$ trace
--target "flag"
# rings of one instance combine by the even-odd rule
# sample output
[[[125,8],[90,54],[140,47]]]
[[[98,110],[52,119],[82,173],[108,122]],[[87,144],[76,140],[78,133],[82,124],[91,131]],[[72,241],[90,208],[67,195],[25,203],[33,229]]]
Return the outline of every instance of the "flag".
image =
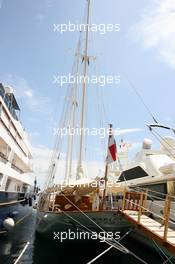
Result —
[[[112,133],[111,135],[109,135],[108,147],[107,160],[107,164],[109,164],[115,161],[116,161],[116,153],[117,151],[116,142]]]
[[[123,138],[121,138],[121,141],[119,147],[120,147],[120,151],[123,152],[127,152],[130,147],[132,147],[132,144],[124,142]]]
[[[123,138],[121,138],[120,149],[122,149],[126,147],[126,143],[125,145]]]

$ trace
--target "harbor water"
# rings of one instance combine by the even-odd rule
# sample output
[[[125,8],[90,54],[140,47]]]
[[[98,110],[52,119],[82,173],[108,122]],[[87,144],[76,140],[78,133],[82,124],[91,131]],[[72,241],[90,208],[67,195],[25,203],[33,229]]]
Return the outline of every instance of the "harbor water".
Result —
[[[36,211],[34,209],[30,215],[29,215],[11,231],[8,234],[0,235],[0,264],[47,264],[56,263],[60,264],[71,263],[87,263],[109,247],[110,246],[98,241],[74,242],[60,242],[55,240],[49,241],[35,234]],[[125,254],[119,251],[114,248],[109,251],[93,263],[109,263],[134,264],[141,263],[158,264],[166,262],[166,257],[156,248],[149,247],[130,236],[126,236],[122,241],[122,244],[128,248],[133,254]],[[171,258],[171,261],[165,263],[174,263]]]

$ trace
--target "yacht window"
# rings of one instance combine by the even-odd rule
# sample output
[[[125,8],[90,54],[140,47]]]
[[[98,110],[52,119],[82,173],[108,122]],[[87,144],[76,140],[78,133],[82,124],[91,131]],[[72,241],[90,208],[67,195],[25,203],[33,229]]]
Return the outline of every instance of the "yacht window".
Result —
[[[0,188],[2,184],[3,175],[4,174],[0,173]]]
[[[27,186],[25,185],[23,185],[22,190],[22,192],[26,193],[27,191]]]
[[[135,167],[131,169],[125,171],[124,170],[120,176],[118,181],[121,182],[129,180],[141,178],[149,175],[139,166],[138,166],[136,167]]]
[[[20,192],[21,187],[19,186],[17,186],[17,192]]]
[[[11,182],[10,178],[9,180],[8,178],[5,189],[7,191]]]

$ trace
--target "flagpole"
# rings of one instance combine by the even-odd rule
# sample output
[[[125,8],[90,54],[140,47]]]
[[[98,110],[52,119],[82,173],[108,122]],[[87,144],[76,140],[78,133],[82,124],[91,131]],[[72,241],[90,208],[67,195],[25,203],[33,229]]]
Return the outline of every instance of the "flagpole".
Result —
[[[106,199],[105,200],[106,192],[107,178],[108,170],[108,166],[106,163],[105,170],[105,175],[104,179],[105,183],[105,187],[103,191],[103,195],[101,207],[101,210],[105,209],[104,206],[105,201]]]
[[[108,176],[108,166],[107,162],[108,154],[108,150],[107,152],[106,159],[105,174],[104,179],[105,183],[105,187],[104,187],[102,200],[101,209],[102,211],[104,208],[105,199],[106,197],[105,198],[106,194],[107,180],[108,179],[107,174]],[[109,132],[108,143],[108,147],[109,145],[110,138],[112,135],[112,124],[109,124]]]

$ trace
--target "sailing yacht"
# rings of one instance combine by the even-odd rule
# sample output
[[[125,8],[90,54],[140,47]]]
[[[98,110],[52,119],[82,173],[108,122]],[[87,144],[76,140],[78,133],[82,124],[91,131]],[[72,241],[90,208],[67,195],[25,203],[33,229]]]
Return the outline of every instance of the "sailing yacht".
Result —
[[[65,173],[64,184],[55,183],[56,173],[60,159],[61,151],[61,146],[63,141],[58,134],[52,155],[47,178],[44,190],[41,194],[38,204],[37,222],[36,229],[39,234],[53,238],[53,232],[67,232],[70,230],[76,232],[79,230],[100,232],[101,231],[110,231],[115,232],[121,230],[127,229],[129,225],[118,213],[118,204],[114,204],[112,197],[113,190],[107,185],[108,171],[110,164],[115,161],[116,150],[114,138],[112,132],[112,126],[110,125],[111,132],[109,135],[105,174],[102,180],[100,177],[92,178],[88,178],[83,165],[83,157],[85,146],[85,134],[81,133],[79,137],[72,135],[68,135],[67,147],[65,165]],[[77,127],[76,116],[79,123],[78,127],[82,131],[86,128],[87,100],[87,78],[88,74],[90,57],[88,53],[90,20],[90,0],[87,1],[86,30],[80,33],[80,37],[76,51],[76,62],[72,73],[76,77],[80,76],[82,70],[83,81],[81,87],[78,91],[77,77],[76,81],[69,91],[67,97],[68,99],[63,112],[60,128],[71,128],[75,129]],[[77,168],[73,174],[73,155],[75,146],[78,146]],[[84,39],[83,33],[85,34],[85,40],[82,48],[82,43]],[[103,189],[100,183],[103,181]]]

